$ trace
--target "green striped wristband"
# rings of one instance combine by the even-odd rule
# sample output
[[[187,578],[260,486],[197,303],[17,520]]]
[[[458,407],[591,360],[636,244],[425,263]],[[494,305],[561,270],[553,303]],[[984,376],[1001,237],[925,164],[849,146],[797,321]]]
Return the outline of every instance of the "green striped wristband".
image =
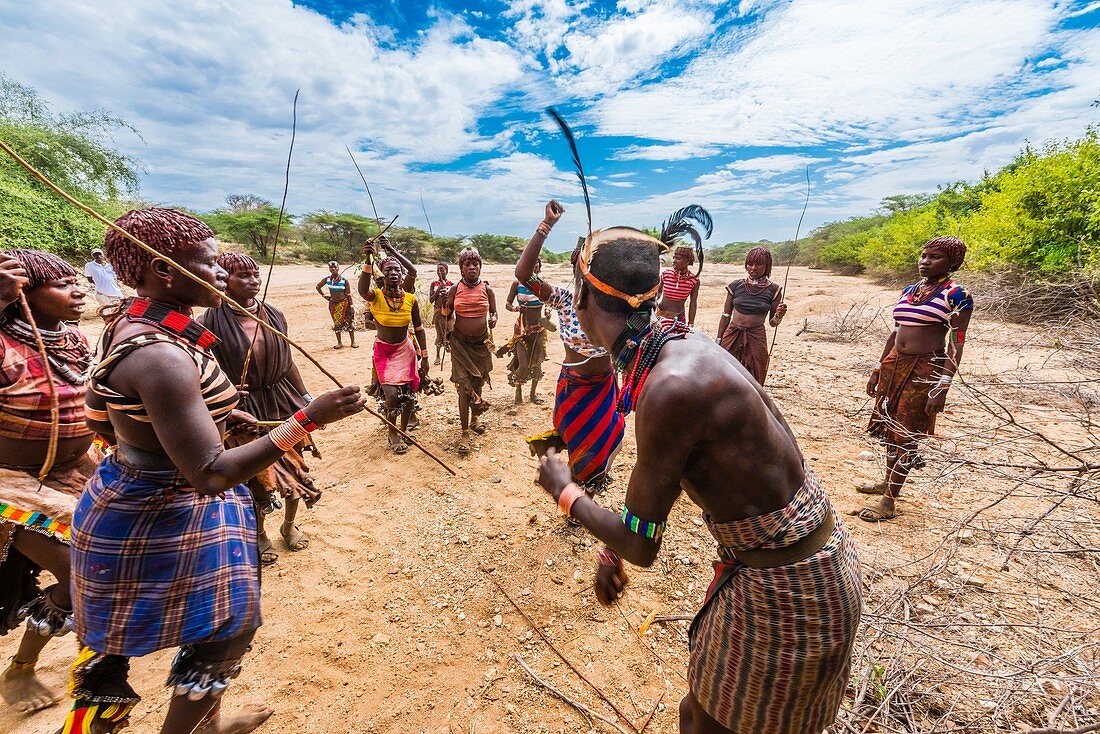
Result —
[[[658,523],[640,519],[631,513],[624,504],[621,516],[622,521],[627,528],[632,532],[655,541],[660,539],[663,535],[668,521],[662,521]]]

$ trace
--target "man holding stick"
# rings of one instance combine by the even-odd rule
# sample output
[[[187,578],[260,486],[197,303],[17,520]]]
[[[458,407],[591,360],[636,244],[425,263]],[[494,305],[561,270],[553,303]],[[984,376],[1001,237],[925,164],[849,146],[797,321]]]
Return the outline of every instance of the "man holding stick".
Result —
[[[607,544],[600,552],[595,587],[600,603],[613,604],[627,583],[621,558],[646,568],[655,561],[670,511],[683,490],[700,508],[722,558],[690,635],[689,692],[680,705],[680,732],[818,734],[833,722],[847,686],[851,651],[860,615],[861,579],[854,545],[813,473],[807,468],[789,426],[761,388],[735,359],[703,335],[690,332],[682,322],[651,320],[659,283],[661,242],[638,230],[619,227],[590,234],[577,257],[575,303],[581,326],[593,343],[607,348],[624,376],[618,409],[626,414],[635,409],[638,454],[621,515],[600,507],[571,480],[569,466],[551,451],[540,463],[539,482],[564,511]]]

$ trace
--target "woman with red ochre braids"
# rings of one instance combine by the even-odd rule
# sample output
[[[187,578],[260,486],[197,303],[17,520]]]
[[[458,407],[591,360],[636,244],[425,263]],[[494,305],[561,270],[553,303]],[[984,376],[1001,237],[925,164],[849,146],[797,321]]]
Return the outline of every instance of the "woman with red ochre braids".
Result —
[[[85,290],[77,270],[55,254],[30,250],[0,251],[0,636],[27,622],[18,650],[0,677],[0,695],[15,710],[28,713],[53,705],[63,697],[61,690],[50,690],[35,675],[39,653],[51,638],[66,634],[72,629],[72,606],[70,594],[69,531],[74,507],[96,462],[88,454],[94,435],[85,422],[84,404],[91,353],[83,333],[67,322],[78,321],[85,308]],[[36,478],[46,459],[52,431],[50,389],[56,393],[59,405],[56,457],[51,470],[41,483]],[[41,359],[34,332],[17,300],[23,292],[46,351],[46,362]],[[43,591],[38,585],[40,570],[47,569],[58,581]]]
[[[867,385],[867,394],[875,400],[868,431],[885,444],[887,453],[886,475],[882,483],[857,488],[863,493],[881,495],[878,501],[855,512],[863,520],[873,522],[891,519],[896,516],[896,500],[910,471],[923,466],[924,462],[918,450],[918,440],[934,433],[936,415],[944,410],[947,392],[961,361],[965,335],[972,317],[974,302],[967,290],[953,280],[950,275],[962,265],[966,250],[965,244],[955,237],[943,236],[925,242],[918,263],[920,281],[904,289],[893,313],[896,327],[886,341],[879,364],[872,373]]]
[[[765,381],[770,361],[765,320],[773,327],[778,326],[788,309],[784,302],[782,288],[770,280],[772,265],[772,254],[766,247],[755,247],[746,254],[745,265],[747,277],[733,281],[728,285],[724,311],[719,323],[717,341],[738,360],[762,387]]]
[[[222,437],[228,425],[255,420],[235,410],[240,396],[210,351],[218,338],[190,317],[193,307],[218,308],[228,275],[218,264],[213,232],[202,222],[181,212],[159,207],[127,212],[116,224],[176,263],[151,255],[111,229],[104,247],[121,281],[138,292],[105,330],[88,388],[98,403],[88,414],[93,427],[106,421],[117,440],[117,450],[102,461],[77,503],[72,526],[72,569],[75,630],[82,646],[72,668],[74,705],[64,731],[118,732],[139,698],[127,682],[129,658],[179,646],[167,681],[173,693],[161,732],[237,734],[255,729],[273,713],[267,706],[249,706],[232,715],[221,715],[221,698],[230,680],[241,672],[241,660],[261,622],[256,518],[246,482],[309,437],[310,431],[363,410],[358,386],[323,393],[265,436],[240,447],[225,449]]]

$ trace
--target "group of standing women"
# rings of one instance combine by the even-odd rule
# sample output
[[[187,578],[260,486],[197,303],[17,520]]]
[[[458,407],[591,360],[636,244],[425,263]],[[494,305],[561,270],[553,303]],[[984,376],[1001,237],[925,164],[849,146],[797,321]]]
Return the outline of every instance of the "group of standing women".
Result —
[[[249,732],[269,717],[272,709],[255,705],[223,716],[221,696],[237,674],[261,619],[257,498],[245,484],[309,443],[310,431],[363,410],[359,387],[345,387],[310,399],[297,372],[279,357],[277,340],[265,338],[268,329],[286,331],[281,313],[255,303],[254,262],[233,269],[243,312],[221,312],[229,275],[208,226],[187,214],[151,207],[125,214],[117,224],[153,248],[157,257],[110,230],[104,248],[120,279],[137,293],[108,315],[94,367],[86,340],[71,322],[80,318],[85,294],[75,271],[58,257],[30,250],[0,254],[0,388],[5,398],[0,415],[0,461],[6,468],[0,512],[1,633],[27,619],[23,641],[0,683],[0,692],[14,707],[30,712],[59,699],[34,676],[38,654],[48,639],[74,630],[80,644],[69,687],[75,702],[61,731],[105,733],[123,730],[139,697],[128,682],[129,659],[167,648],[179,648],[167,677],[172,693],[162,732]],[[254,369],[243,368],[253,409],[271,415],[291,413],[272,429],[228,449],[224,436],[240,426],[261,433],[256,417],[238,409],[240,348],[250,341]],[[265,337],[255,338],[240,327],[240,318],[262,320]],[[42,591],[36,582],[40,568],[49,570],[59,582]],[[222,332],[222,338],[191,317],[195,307],[211,309],[204,321]],[[283,533],[289,543],[302,543],[291,518]],[[232,360],[218,359],[219,348],[236,344]],[[41,491],[24,479],[44,473]],[[106,455],[89,453],[94,439]]]
[[[76,271],[58,256],[23,249],[0,254],[0,468],[5,488],[0,513],[0,634],[27,625],[15,657],[0,678],[0,694],[17,709],[37,710],[59,699],[34,676],[38,655],[50,638],[75,630],[81,647],[72,671],[73,706],[63,732],[119,732],[139,697],[127,681],[130,658],[178,646],[168,679],[173,693],[162,732],[250,732],[272,713],[260,705],[222,716],[221,696],[240,668],[260,620],[260,563],[271,550],[261,516],[286,501],[281,534],[292,551],[309,543],[294,522],[299,504],[319,498],[302,460],[313,430],[362,411],[365,399],[353,385],[311,398],[283,340],[287,321],[280,311],[259,300],[260,267],[248,256],[220,253],[207,225],[177,210],[149,208],[130,212],[116,222],[160,253],[155,257],[111,230],[104,247],[121,280],[138,294],[111,312],[95,360],[76,323],[84,309],[84,290]],[[887,444],[887,476],[870,491],[882,496],[858,515],[869,522],[890,519],[908,472],[922,465],[917,441],[932,433],[962,353],[974,301],[949,275],[961,266],[966,247],[956,238],[940,237],[925,243],[919,263],[920,281],[904,290],[893,312],[896,326],[866,387],[874,402],[870,431]],[[612,354],[584,334],[573,289],[545,282],[539,269],[542,245],[565,210],[553,200],[516,265],[513,295],[519,299],[518,370],[532,381],[545,347],[544,308],[556,312],[565,354],[555,391],[552,431],[529,439],[533,450],[566,449],[570,477],[589,494],[604,487],[624,433],[625,417]],[[469,450],[469,432],[483,432],[497,296],[481,276],[481,256],[467,248],[458,257],[460,280],[452,284],[442,264],[429,296],[435,309],[437,364],[449,353],[462,431],[459,451]],[[429,369],[425,331],[409,281],[412,264],[394,252],[380,262],[381,280],[374,279],[371,250],[358,286],[378,332],[372,364],[391,421],[406,429],[410,416],[406,391],[415,391]],[[764,323],[777,327],[787,310],[781,287],[771,281],[771,254],[757,247],[745,258],[746,277],[729,283],[717,339],[761,386],[769,369]],[[690,248],[676,248],[672,268],[660,276],[657,316],[670,334],[694,323],[700,285]],[[350,285],[333,262],[326,280],[338,340],[351,318]],[[59,582],[40,590],[37,574],[47,569]],[[200,323],[191,317],[197,307],[208,308]],[[391,444],[397,453],[400,436],[391,430]]]

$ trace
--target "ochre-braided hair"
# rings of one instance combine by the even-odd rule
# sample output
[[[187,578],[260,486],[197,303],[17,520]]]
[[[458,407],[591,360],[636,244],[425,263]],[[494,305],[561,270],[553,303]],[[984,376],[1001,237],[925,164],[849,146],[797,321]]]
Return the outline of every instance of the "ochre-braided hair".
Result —
[[[927,241],[922,247],[922,249],[932,249],[943,253],[949,262],[949,268],[952,272],[960,268],[964,260],[967,249],[965,243],[956,237],[950,236],[940,236]]]
[[[241,271],[259,271],[259,264],[251,257],[246,254],[235,252],[220,253],[217,259],[218,265],[231,275],[236,272]]]
[[[213,231],[203,221],[183,212],[166,208],[151,207],[127,212],[114,223],[161,254],[171,257],[194,248],[204,240],[214,237]],[[105,256],[112,262],[119,280],[130,287],[141,286],[145,270],[155,258],[113,229],[108,229],[104,239]]]
[[[771,277],[773,263],[771,251],[765,247],[755,247],[748,251],[745,258],[745,266],[760,264],[764,266],[764,277]]]
[[[24,287],[24,292],[30,292],[52,281],[79,276],[74,267],[58,255],[43,251],[20,248],[2,251],[4,254],[19,261],[26,273],[29,282]],[[21,317],[21,308],[18,302],[10,305],[4,315]]]

